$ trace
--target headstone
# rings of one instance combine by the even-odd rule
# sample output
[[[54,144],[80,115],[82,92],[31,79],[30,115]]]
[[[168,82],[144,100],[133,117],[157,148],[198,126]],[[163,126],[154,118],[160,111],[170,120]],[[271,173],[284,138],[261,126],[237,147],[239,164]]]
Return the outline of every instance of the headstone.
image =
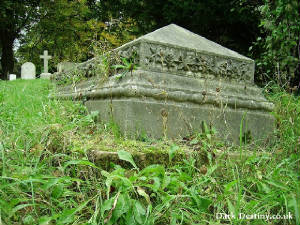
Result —
[[[66,72],[72,70],[77,64],[78,63],[69,62],[66,61],[58,63],[57,68],[57,72]]]
[[[264,97],[261,89],[254,84],[254,61],[207,39],[174,24],[171,24],[141,37],[114,50],[122,57],[139,67],[132,71],[116,71],[116,75],[112,76],[101,82],[93,78],[79,84],[61,88],[57,95],[62,98],[85,99],[85,105],[92,111],[100,111],[101,121],[108,121],[113,120],[119,126],[122,133],[126,136],[146,135],[153,138],[159,138],[163,137],[174,138],[188,136],[196,132],[209,132],[210,128],[215,128],[219,137],[234,143],[239,143],[240,137],[249,142],[254,141],[263,141],[267,142],[272,139],[274,128],[274,118],[270,113],[275,106]],[[77,66],[76,71],[86,74],[99,62],[95,59]],[[58,78],[67,74],[72,74],[72,70],[68,73],[57,74]],[[95,69],[94,77],[102,77]]]
[[[35,65],[31,62],[28,62],[24,63],[21,67],[21,79],[35,79],[36,77],[36,69]]]
[[[44,71],[45,72],[41,73],[40,78],[43,79],[50,79],[51,75],[52,74],[48,72],[48,62],[50,58],[51,60],[52,56],[48,55],[48,51],[46,50],[45,50],[43,55],[40,55],[40,58],[43,59],[44,63]]]
[[[9,80],[12,81],[12,80],[16,80],[16,74],[10,74],[9,76]]]

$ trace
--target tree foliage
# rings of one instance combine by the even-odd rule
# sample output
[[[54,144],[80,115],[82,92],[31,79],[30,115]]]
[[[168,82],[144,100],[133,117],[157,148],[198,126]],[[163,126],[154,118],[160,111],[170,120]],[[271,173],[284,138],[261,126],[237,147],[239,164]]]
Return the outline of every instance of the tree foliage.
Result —
[[[300,74],[299,67],[300,64],[299,51],[300,19],[299,21],[300,11],[300,6],[298,0],[277,0],[273,1],[265,0],[263,5],[261,5],[258,9],[261,14],[261,19],[260,26],[264,34],[262,37],[260,35],[254,45],[259,52],[257,59],[257,68],[259,73],[257,78],[262,81],[276,80],[283,87],[298,85],[299,89],[299,78]]]
[[[50,63],[50,71],[53,70],[56,64],[63,61],[81,62],[93,57],[95,53],[95,46],[98,49],[111,48],[115,47],[135,38],[126,32],[128,28],[127,24],[119,21],[116,27],[110,27],[99,18],[95,18],[92,8],[92,4],[83,0],[79,1],[57,0],[53,2],[47,2],[42,5],[43,9],[43,16],[40,20],[21,41],[21,46],[18,51],[18,55],[21,63],[29,59],[37,65],[37,70],[40,71],[41,63],[39,56],[46,48],[53,56]]]
[[[171,23],[175,23],[222,45],[256,59],[256,81],[263,83],[275,78],[283,85],[294,85],[299,83],[299,31],[300,27],[299,12],[299,4],[297,0],[255,0],[251,1],[245,0],[187,0],[183,1],[173,0],[164,1],[158,0],[109,0],[105,1],[91,0],[57,0],[53,1],[47,0],[28,0],[22,1],[2,0],[1,4],[0,29],[0,54],[2,51],[2,59],[7,59],[9,66],[4,66],[5,71],[12,71],[13,59],[13,41],[18,39],[20,46],[17,53],[19,64],[29,60],[36,64],[39,72],[42,64],[39,55],[46,49],[54,56],[50,65],[50,71],[54,72],[54,65],[59,62],[66,61],[81,62],[93,57],[96,51],[102,51],[120,46],[136,37]]]
[[[36,22],[39,16],[39,10],[38,6],[41,0],[0,0],[0,45],[2,54],[1,59],[2,73],[0,73],[0,79],[6,79],[7,74],[13,72],[14,68],[14,54],[13,49],[15,40],[23,35],[22,31],[30,28],[32,24]]]
[[[225,46],[245,54],[248,54],[248,49],[252,42],[256,40],[257,34],[261,33],[258,27],[259,21],[259,13],[254,9],[259,5],[259,1],[222,0],[203,0],[199,1],[189,0],[182,1],[174,0],[163,1],[159,0],[111,0],[109,1],[98,1],[98,16],[110,12],[115,18],[124,17],[129,17],[135,19],[141,34],[147,33],[166,25],[173,23],[188,29],[209,39],[217,42]]]

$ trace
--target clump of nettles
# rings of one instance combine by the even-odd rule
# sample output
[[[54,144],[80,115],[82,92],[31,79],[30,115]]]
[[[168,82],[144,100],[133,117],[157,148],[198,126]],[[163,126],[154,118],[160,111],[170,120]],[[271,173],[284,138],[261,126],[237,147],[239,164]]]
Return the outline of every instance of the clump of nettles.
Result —
[[[77,64],[74,68],[70,70],[65,72],[55,73],[53,77],[53,81],[54,79],[58,85],[70,85],[75,86],[79,83],[90,78],[94,78],[98,82],[102,83],[106,81],[110,76],[117,75],[116,78],[120,79],[125,76],[129,72],[135,70],[138,65],[138,57],[136,51],[129,57],[121,57],[118,51],[114,50],[109,46],[104,43],[98,42],[93,42],[91,52],[93,52],[93,58],[85,62]]]
[[[112,49],[112,46],[108,46],[105,42],[93,41],[90,47],[93,58],[85,62],[77,64],[73,69],[65,72],[55,73],[52,79],[59,85],[72,85],[74,86],[83,81],[93,77],[97,80],[101,82],[107,81],[108,77],[112,76],[118,72],[120,72],[120,68],[113,66],[117,65],[121,65],[122,61],[120,56],[118,52]]]
[[[108,77],[113,76],[120,69],[113,66],[116,65],[122,64],[122,60],[117,51],[111,50],[107,50],[107,47],[101,46],[93,50],[95,57],[85,62],[81,63],[77,65],[71,70],[65,72],[55,73],[52,79],[55,80],[58,85],[75,85],[82,81],[86,80],[93,77],[101,82],[107,81]]]

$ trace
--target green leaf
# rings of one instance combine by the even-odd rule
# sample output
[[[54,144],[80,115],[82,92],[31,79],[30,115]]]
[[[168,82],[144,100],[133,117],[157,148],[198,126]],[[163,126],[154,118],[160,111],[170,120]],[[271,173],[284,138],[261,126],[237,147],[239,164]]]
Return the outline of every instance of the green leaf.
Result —
[[[110,173],[106,172],[108,171],[102,170],[101,173],[103,176],[108,177],[110,176]]]
[[[128,162],[136,169],[138,169],[138,168],[133,159],[131,154],[130,153],[123,150],[119,150],[121,151],[118,151],[118,155],[120,159]]]
[[[104,201],[104,203],[102,204],[100,212],[101,212],[102,217],[104,217],[104,215],[105,211],[110,210],[112,208],[114,200],[114,198],[110,198],[110,199]]]
[[[43,190],[47,190],[54,185],[58,183],[57,182],[60,180],[58,179],[51,179],[45,183],[42,187]]]
[[[35,221],[32,215],[28,215],[23,219],[23,223],[26,224],[34,224]]]
[[[143,169],[139,174],[141,177],[146,176],[152,175],[159,176],[164,176],[165,174],[165,170],[163,166],[162,165],[154,164],[155,165],[151,165]]]
[[[39,220],[39,225],[50,225],[50,223],[52,219],[52,217],[46,216],[42,216]]]
[[[210,132],[210,131],[206,123],[207,122],[202,121],[202,132],[205,134],[209,134]]]
[[[195,145],[199,143],[199,140],[196,138],[194,138],[190,143],[191,145]]]
[[[111,68],[116,69],[123,69],[127,68],[123,65],[114,65],[112,66],[111,67]]]
[[[169,154],[169,162],[171,162],[174,157],[176,153],[179,148],[177,145],[173,145],[170,147]]]
[[[260,185],[261,190],[265,193],[270,193],[271,191],[271,189],[267,186],[269,185],[264,184],[266,183],[261,182],[257,184]]]
[[[136,221],[140,224],[143,224],[143,218],[146,213],[146,211],[144,207],[139,201],[135,201],[134,213],[134,217]]]
[[[158,191],[161,185],[161,179],[158,177],[153,177],[152,179],[154,180],[153,189],[154,191]]]
[[[120,194],[117,202],[116,208],[114,209],[112,219],[115,221],[123,215],[127,213],[129,209],[128,200],[129,202],[129,197],[127,193],[122,193],[124,194]]]
[[[124,57],[121,59],[124,64],[124,65],[128,66],[130,64],[126,58]]]
[[[294,215],[296,220],[296,224],[299,224],[300,222],[299,210],[300,208],[299,203],[299,199],[297,204],[297,199],[295,195],[292,195],[288,202],[288,206],[294,209]]]
[[[13,209],[10,213],[10,216],[12,216],[18,211],[22,209],[30,206],[34,206],[34,204],[20,204],[22,205],[18,205],[15,207]]]
[[[124,224],[136,224],[135,220],[134,213],[135,200],[131,199],[130,199],[127,204],[128,204],[129,208],[128,212],[126,213],[125,218],[126,223]]]
[[[230,214],[235,216],[236,215],[234,206],[233,205],[229,199],[227,199],[228,209],[230,213]]]
[[[110,190],[112,182],[112,176],[108,176],[110,177],[107,177],[105,184],[106,184],[107,190],[107,198],[109,199]]]
[[[171,180],[170,176],[164,176],[164,178],[162,184],[162,189],[163,189],[167,187],[168,187],[169,183],[170,185]]]
[[[137,191],[139,195],[143,196],[146,200],[148,204],[151,204],[150,197],[149,196],[143,188],[139,187],[137,187]]]
[[[91,162],[87,160],[74,160],[67,162],[64,166],[64,170],[70,165],[83,165],[90,166],[94,168],[99,169],[99,167],[98,167],[94,164]]]
[[[83,203],[77,207],[78,208],[64,210],[64,211],[61,215],[59,219],[58,223],[67,224],[65,223],[70,223],[74,221],[75,214],[83,209],[88,203],[88,202],[92,201],[90,200],[92,199],[88,200]]]
[[[75,208],[73,209],[65,209],[62,213],[57,222],[59,223],[57,224],[64,224],[73,222],[75,218],[74,218],[76,213],[76,209]]]
[[[129,71],[124,71],[123,73],[115,75],[114,77],[118,80],[122,79],[127,73]]]
[[[231,192],[231,188],[237,183],[237,180],[235,180],[231,182],[225,185],[224,184],[225,189],[225,193],[227,193]]]
[[[143,205],[138,201],[136,201],[136,208],[139,213],[139,214],[144,215],[146,214],[146,211]]]
[[[52,194],[51,192],[51,197],[52,197],[56,199],[57,199],[62,196],[62,195],[64,191],[64,186],[61,184],[58,185],[53,188]]]
[[[201,207],[200,205],[199,209],[204,211],[208,211],[208,209],[209,205],[213,202],[210,200],[205,198],[199,197],[201,203]]]
[[[2,167],[2,176],[6,176],[5,169],[5,159],[4,152],[4,148],[2,144],[2,142],[0,142],[0,146],[1,156],[1,160],[3,164]]]
[[[207,133],[206,136],[208,140],[211,140],[211,136],[212,138],[211,134]]]
[[[283,184],[278,181],[274,181],[266,180],[265,182],[278,188],[284,190],[288,191],[289,189]]]

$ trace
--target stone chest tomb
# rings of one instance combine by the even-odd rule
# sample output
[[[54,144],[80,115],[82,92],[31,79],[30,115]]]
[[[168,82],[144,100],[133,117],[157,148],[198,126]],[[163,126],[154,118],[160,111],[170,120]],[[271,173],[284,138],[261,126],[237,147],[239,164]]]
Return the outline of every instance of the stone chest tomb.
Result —
[[[100,119],[104,121],[112,120],[119,126],[121,131],[125,136],[134,137],[141,135],[146,135],[153,138],[160,138],[165,136],[169,138],[185,137],[197,132],[201,132],[205,124],[216,129],[218,136],[234,143],[238,143],[241,131],[244,136],[255,141],[261,140],[266,141],[271,137],[274,130],[274,118],[270,113],[273,108],[273,104],[267,101],[258,87],[254,83],[254,61],[191,32],[174,24],[172,24],[141,37],[114,50],[122,58],[126,58],[138,67],[121,78],[118,73],[101,82],[97,79],[98,75],[95,66],[101,64],[101,60],[95,59],[76,65],[72,71],[84,71],[90,78],[76,85],[65,86],[59,89],[57,97],[82,99],[90,111],[99,111]],[[68,76],[70,72],[56,74],[57,81],[64,76]]]

